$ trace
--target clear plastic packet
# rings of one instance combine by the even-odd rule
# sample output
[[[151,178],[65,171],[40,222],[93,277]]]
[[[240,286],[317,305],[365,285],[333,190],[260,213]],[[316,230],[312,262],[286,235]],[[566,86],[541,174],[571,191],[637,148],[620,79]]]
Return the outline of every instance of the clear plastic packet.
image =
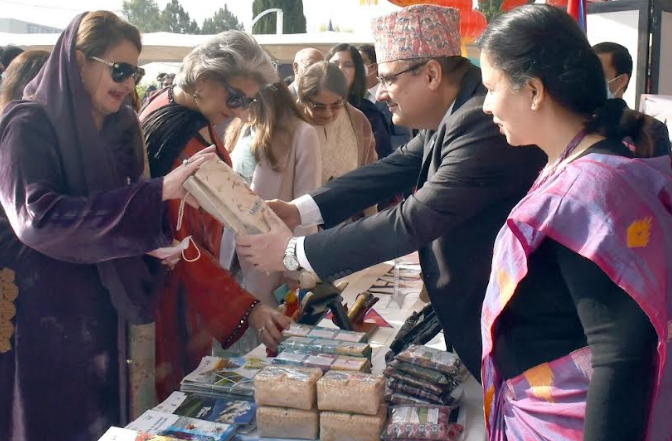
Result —
[[[297,323],[292,323],[289,329],[283,331],[283,338],[296,337],[314,338],[344,341],[360,343],[363,342],[367,342],[367,337],[365,333],[359,332],[349,331],[338,329],[296,324]]]
[[[377,415],[382,404],[385,386],[385,380],[382,375],[348,372],[330,371],[317,381],[317,397],[318,409],[323,410],[373,415]]]
[[[337,370],[365,372],[370,370],[371,365],[368,359],[359,357],[353,357],[331,354],[307,354],[288,351],[283,351],[277,357],[273,358],[272,365],[285,365],[320,368],[325,372],[333,369]]]
[[[430,369],[436,370],[450,376],[459,377],[461,370],[462,362],[456,354],[420,345],[411,345],[397,355],[397,359],[404,362]]]
[[[444,385],[448,385],[451,380],[444,374],[438,371],[395,359],[387,365],[394,368],[398,371],[406,373],[431,382],[435,384]]]
[[[447,406],[394,406],[391,410],[390,420],[381,438],[385,440],[423,441],[427,440],[444,441],[456,441],[464,429],[463,425],[458,423],[459,409]]]
[[[381,433],[383,432],[387,418],[387,410],[383,405],[376,416],[326,411],[320,413],[320,441],[379,441]]]
[[[372,351],[370,345],[366,343],[351,342],[347,341],[300,337],[290,337],[280,343],[279,352],[287,350],[297,352],[312,354],[318,354],[323,353],[361,357],[365,357],[370,359]]]
[[[319,427],[319,412],[316,410],[303,410],[264,406],[257,409],[257,424],[259,437],[272,438],[302,439],[313,440],[318,439]]]
[[[310,368],[279,366],[269,366],[260,371],[254,378],[255,400],[258,406],[273,406],[307,410],[314,409],[316,402],[316,383],[322,376],[322,370],[317,368]]]

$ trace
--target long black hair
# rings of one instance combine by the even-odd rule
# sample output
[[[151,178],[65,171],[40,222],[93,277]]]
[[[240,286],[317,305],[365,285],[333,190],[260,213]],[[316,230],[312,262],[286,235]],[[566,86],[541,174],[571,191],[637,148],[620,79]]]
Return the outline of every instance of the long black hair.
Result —
[[[350,53],[355,67],[355,75],[353,83],[348,92],[348,102],[355,107],[359,106],[359,105],[364,98],[367,90],[366,85],[366,79],[364,63],[358,49],[354,46],[346,43],[342,43],[335,46],[330,50],[326,58],[328,62],[334,57],[336,53],[346,51]]]
[[[644,115],[627,109],[625,102],[620,99],[607,99],[605,75],[600,61],[583,32],[571,16],[561,9],[548,5],[533,4],[520,7],[501,15],[491,22],[478,41],[478,46],[488,57],[490,63],[506,75],[514,88],[520,88],[532,78],[538,78],[543,83],[547,93],[558,103],[568,110],[586,118],[586,129],[588,133],[598,133],[608,138],[620,139],[630,136],[636,144],[636,156],[649,157],[652,153],[652,143],[645,131],[646,120]]]

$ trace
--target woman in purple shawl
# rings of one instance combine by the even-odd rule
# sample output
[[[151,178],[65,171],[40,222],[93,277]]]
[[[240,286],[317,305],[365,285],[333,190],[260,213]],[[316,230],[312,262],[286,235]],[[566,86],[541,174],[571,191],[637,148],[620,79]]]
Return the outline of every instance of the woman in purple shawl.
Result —
[[[672,259],[672,173],[669,156],[652,158],[652,144],[647,134],[647,119],[641,114],[626,109],[623,100],[607,99],[607,87],[601,64],[581,29],[566,12],[548,5],[526,5],[494,19],[479,41],[483,82],[488,91],[483,107],[513,146],[537,145],[548,155],[548,164],[526,197],[512,210],[495,243],[491,276],[482,312],[483,356],[482,372],[486,417],[491,441],[670,441],[672,437],[672,365],[669,351],[672,347],[672,281],[669,264]],[[633,153],[622,141],[629,135],[637,147]]]
[[[211,151],[192,157],[186,165],[163,178],[143,180],[143,150],[138,121],[127,99],[139,77],[138,59],[141,48],[139,31],[110,12],[101,11],[79,15],[62,34],[43,69],[25,90],[26,101],[14,101],[6,107],[0,123],[0,250],[0,437],[4,441],[94,441],[111,425],[122,424],[126,418],[127,382],[126,325],[152,322],[157,300],[152,287],[159,261],[145,254],[173,243],[164,219],[164,201],[183,197],[182,182],[201,164],[212,157]]]

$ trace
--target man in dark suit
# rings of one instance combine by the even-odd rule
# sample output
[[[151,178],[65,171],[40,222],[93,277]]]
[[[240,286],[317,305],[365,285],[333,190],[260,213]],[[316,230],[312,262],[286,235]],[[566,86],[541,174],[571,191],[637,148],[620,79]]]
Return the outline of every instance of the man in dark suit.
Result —
[[[396,149],[405,144],[411,139],[410,130],[401,126],[395,125],[393,121],[392,114],[384,101],[376,101],[376,95],[379,87],[378,76],[378,64],[374,46],[369,44],[364,44],[359,47],[359,51],[361,55],[362,60],[367,68],[366,83],[367,92],[365,98],[372,102],[381,112],[384,116],[389,127],[392,148]]]
[[[604,42],[594,45],[593,49],[597,54],[601,62],[605,74],[607,93],[609,98],[618,98],[622,99],[631,79],[633,67],[633,60],[627,48],[619,44],[612,42]],[[653,144],[653,156],[663,156],[672,154],[672,147],[667,126],[662,122],[652,117],[646,117],[646,132],[650,137]]]
[[[396,124],[421,129],[419,135],[384,159],[337,178],[311,194],[289,203],[273,202],[272,207],[291,228],[299,224],[322,224],[327,230],[302,238],[293,238],[286,225],[273,221],[270,234],[238,237],[238,255],[267,271],[303,268],[314,271],[324,280],[335,280],[372,265],[418,250],[425,284],[447,339],[473,375],[479,378],[481,353],[480,317],[482,302],[488,282],[494,241],[511,208],[525,195],[547,158],[537,147],[515,148],[508,145],[489,115],[483,114],[482,105],[486,94],[479,69],[460,56],[459,12],[454,9],[428,5],[409,6],[373,21],[373,26],[381,85],[377,93],[378,100],[387,102]],[[340,223],[365,208],[413,186],[418,189],[400,205],[352,223]]]

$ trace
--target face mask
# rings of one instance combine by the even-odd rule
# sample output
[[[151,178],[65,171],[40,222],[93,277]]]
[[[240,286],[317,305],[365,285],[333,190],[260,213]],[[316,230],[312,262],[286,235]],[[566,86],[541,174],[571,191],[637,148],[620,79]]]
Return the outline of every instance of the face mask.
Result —
[[[611,91],[610,86],[611,83],[620,77],[620,75],[610,80],[606,81],[607,98],[610,99],[615,99],[617,94],[621,88],[620,87],[614,92]]]
[[[161,260],[167,260],[173,264],[178,263],[180,254],[185,262],[195,262],[201,257],[199,248],[194,244],[194,246],[198,254],[194,259],[187,259],[185,256],[185,252],[189,247],[191,242],[193,242],[192,236],[188,236],[179,243],[173,246],[161,248],[152,251],[151,255]]]

